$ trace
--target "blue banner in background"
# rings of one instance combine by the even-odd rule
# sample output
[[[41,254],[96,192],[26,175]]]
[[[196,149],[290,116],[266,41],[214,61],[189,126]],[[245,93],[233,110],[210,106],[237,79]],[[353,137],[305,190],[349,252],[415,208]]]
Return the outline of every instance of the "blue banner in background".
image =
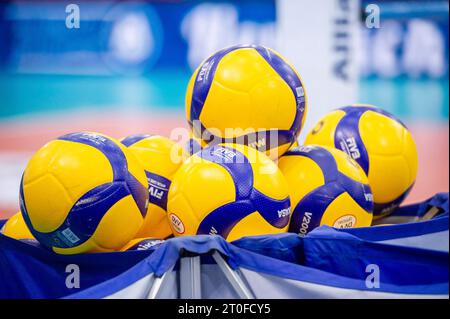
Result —
[[[23,73],[102,74],[141,74],[160,69],[173,69],[192,70],[207,56],[221,48],[239,43],[256,43],[276,47],[276,0],[216,1],[193,1],[159,1],[137,2],[93,1],[69,5],[65,2],[13,2],[0,4],[0,65],[6,70]],[[448,32],[449,25],[448,12],[448,1],[367,1],[362,1],[363,21],[370,13],[370,6],[377,5],[380,15],[380,26],[374,28],[362,27],[361,76],[366,77],[392,78],[401,76],[439,78],[448,77],[448,55],[449,51]],[[73,23],[79,17],[79,24]]]
[[[448,92],[449,62],[449,4],[447,0],[423,0],[409,1],[387,0],[363,0],[362,4],[363,14],[360,72],[361,76],[360,89],[360,102],[378,105],[407,120],[434,121],[448,121],[449,111],[449,96]],[[379,12],[379,27],[367,28],[367,22],[374,9]]]
[[[448,77],[449,33],[449,1],[403,1],[381,0],[375,1],[363,0],[362,7],[365,11],[364,20],[370,19],[375,9],[379,14],[379,27],[363,27],[361,73],[362,77],[369,77],[392,78],[401,77],[438,79]]]
[[[162,1],[162,0],[133,2],[105,1],[80,1],[74,6],[62,1],[13,1],[0,3],[0,89],[0,98],[7,106],[0,110],[0,119],[20,114],[51,111],[62,109],[127,107],[131,105],[149,108],[182,108],[185,90],[190,74],[203,59],[219,49],[239,43],[257,43],[277,49],[277,25],[284,22],[277,19],[277,0]],[[424,1],[362,0],[361,5],[360,91],[359,102],[378,105],[405,119],[448,120],[448,62],[449,47],[448,34],[449,20],[448,1],[436,0]],[[380,15],[380,27],[369,28],[365,23],[369,13],[367,8],[374,5],[378,7]],[[39,88],[35,84],[35,75],[39,77]],[[303,41],[294,37],[289,41]],[[79,15],[79,25],[75,20]]]
[[[248,1],[190,1],[170,2],[164,1],[134,2],[80,2],[75,5],[69,5],[65,2],[12,2],[8,4],[0,3],[0,25],[1,33],[0,50],[4,68],[10,71],[28,73],[53,73],[74,74],[147,73],[156,69],[193,69],[207,56],[222,47],[239,43],[257,43],[274,46],[276,13],[275,0]],[[75,22],[79,16],[79,24]]]

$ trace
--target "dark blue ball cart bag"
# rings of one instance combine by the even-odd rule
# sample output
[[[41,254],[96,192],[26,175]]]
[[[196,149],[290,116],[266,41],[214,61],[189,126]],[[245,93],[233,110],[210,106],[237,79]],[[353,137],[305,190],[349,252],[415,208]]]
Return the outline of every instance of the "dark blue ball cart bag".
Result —
[[[204,236],[172,238],[147,250],[65,256],[55,254],[45,249],[0,235],[0,298],[238,298],[449,298],[449,202],[448,193],[441,193],[424,202],[400,208],[392,215],[378,222],[392,225],[340,230],[325,226],[319,227],[303,238],[293,234],[248,237],[229,243],[217,236]]]

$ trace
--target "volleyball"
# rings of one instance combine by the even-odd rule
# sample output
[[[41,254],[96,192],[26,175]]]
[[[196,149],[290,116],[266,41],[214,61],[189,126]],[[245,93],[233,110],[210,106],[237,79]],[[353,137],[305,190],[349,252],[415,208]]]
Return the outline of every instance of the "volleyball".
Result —
[[[374,217],[379,218],[390,214],[402,203],[412,189],[417,175],[418,165],[418,156],[416,144],[408,128],[391,114],[381,109],[366,105],[355,105],[338,109],[324,116],[311,131],[306,138],[305,144],[315,144],[333,147],[342,150],[354,158],[367,174],[374,198]]]
[[[279,160],[279,167],[288,182],[292,206],[292,215],[289,230],[303,236],[320,225],[326,225],[341,228],[348,228],[370,226],[372,221],[373,200],[367,177],[361,167],[344,152],[332,148],[310,145],[296,148],[289,151]]]
[[[64,135],[48,143],[34,154],[25,168],[20,187],[20,207],[25,221],[32,234],[41,244],[57,253],[70,254],[89,252],[114,251],[121,248],[134,237],[142,225],[148,207],[148,184],[144,170],[131,152],[118,141],[105,135],[88,132],[81,132]]]
[[[208,147],[193,155],[180,167],[173,180],[168,197],[168,214],[174,236],[204,234],[219,235],[230,241],[246,236],[286,232],[290,216],[290,202],[286,180],[274,162],[265,155],[248,146],[236,144],[222,144]]]
[[[269,48],[257,45],[239,45],[223,49],[215,53],[202,62],[192,75],[188,85],[185,101],[186,116],[195,136],[212,146],[221,143],[235,143],[249,145],[269,155],[272,159],[276,159],[289,149],[296,140],[303,126],[307,110],[307,99],[303,83],[297,71],[280,54]]]
[[[154,135],[138,134],[129,136],[121,140],[121,141],[135,156],[145,171],[149,187],[149,203],[143,225],[136,235],[136,237],[168,238],[172,233],[168,220],[166,211],[167,207],[167,195],[173,176],[181,165],[186,156],[184,149],[179,145],[165,136]]]

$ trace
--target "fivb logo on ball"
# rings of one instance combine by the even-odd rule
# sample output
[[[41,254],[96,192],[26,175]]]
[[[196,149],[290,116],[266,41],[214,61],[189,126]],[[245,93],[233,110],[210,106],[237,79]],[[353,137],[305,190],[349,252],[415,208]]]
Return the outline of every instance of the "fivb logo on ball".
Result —
[[[348,154],[355,160],[359,159],[361,157],[361,153],[358,147],[355,137],[349,137],[345,139],[342,139],[340,142],[341,149],[345,151]]]
[[[227,147],[227,145],[214,145],[209,147],[201,152],[205,152],[209,148],[209,152],[203,154],[203,156],[195,156],[191,157],[191,162],[200,162],[203,160],[207,159],[207,160],[217,164],[244,164],[248,163],[252,164],[260,162],[263,157],[267,157],[266,155],[250,147],[245,154],[238,150]],[[273,174],[276,167],[268,167],[263,165],[261,166],[259,165],[253,169],[257,169],[259,174]]]

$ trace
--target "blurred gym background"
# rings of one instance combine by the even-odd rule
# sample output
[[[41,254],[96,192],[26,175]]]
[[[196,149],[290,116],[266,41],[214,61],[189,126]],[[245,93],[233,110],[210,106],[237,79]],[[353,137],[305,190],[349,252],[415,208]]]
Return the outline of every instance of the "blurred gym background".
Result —
[[[131,2],[73,1],[12,1],[0,3],[0,217],[6,217],[15,212],[18,206],[18,187],[21,174],[30,155],[49,140],[65,133],[83,130],[99,131],[117,137],[139,132],[170,135],[173,128],[184,127],[184,94],[191,72],[201,60],[222,47],[240,43],[255,43],[272,47],[291,60],[302,76],[310,97],[307,130],[327,110],[355,102],[375,104],[397,115],[411,128],[419,149],[419,175],[414,189],[406,202],[422,200],[435,193],[449,190],[449,105],[448,38],[449,16],[448,1],[364,0],[295,0],[221,0],[217,1],[167,0]]]

